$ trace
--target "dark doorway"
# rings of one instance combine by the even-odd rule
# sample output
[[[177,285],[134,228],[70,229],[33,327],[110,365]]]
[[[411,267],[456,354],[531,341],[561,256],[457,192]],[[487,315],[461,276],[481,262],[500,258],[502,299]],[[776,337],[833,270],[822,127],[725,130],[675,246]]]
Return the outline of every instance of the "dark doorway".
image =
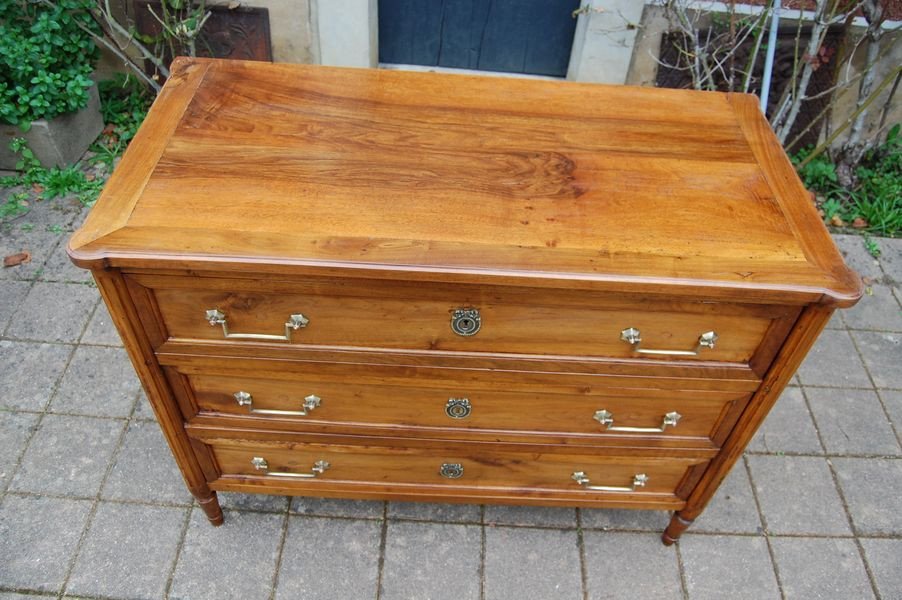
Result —
[[[542,75],[562,77],[566,75],[576,23],[573,11],[579,8],[580,0],[379,0],[379,62],[384,63],[420,65]]]

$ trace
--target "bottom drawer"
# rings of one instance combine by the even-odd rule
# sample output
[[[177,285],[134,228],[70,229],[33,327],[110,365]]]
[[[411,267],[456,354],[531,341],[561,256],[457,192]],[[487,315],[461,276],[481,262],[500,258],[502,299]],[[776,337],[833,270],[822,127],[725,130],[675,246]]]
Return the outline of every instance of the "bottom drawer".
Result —
[[[210,486],[221,490],[266,491],[272,493],[414,500],[465,501],[600,506],[625,506],[645,504],[663,508],[679,507],[704,469],[706,459],[645,456],[597,455],[543,450],[533,452],[485,450],[466,444],[447,444],[416,447],[216,440],[208,445],[220,473]]]

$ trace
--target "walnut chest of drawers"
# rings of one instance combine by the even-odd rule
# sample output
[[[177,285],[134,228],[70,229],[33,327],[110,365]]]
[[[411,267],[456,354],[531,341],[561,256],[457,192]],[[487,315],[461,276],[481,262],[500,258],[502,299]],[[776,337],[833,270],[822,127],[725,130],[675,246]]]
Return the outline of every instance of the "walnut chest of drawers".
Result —
[[[91,269],[190,490],[216,525],[223,520],[217,490],[353,498],[659,509],[674,511],[663,538],[669,544],[699,515],[745,447],[834,310],[857,301],[861,282],[844,264],[752,96],[419,73],[179,59],[147,119],[68,251],[76,264]]]

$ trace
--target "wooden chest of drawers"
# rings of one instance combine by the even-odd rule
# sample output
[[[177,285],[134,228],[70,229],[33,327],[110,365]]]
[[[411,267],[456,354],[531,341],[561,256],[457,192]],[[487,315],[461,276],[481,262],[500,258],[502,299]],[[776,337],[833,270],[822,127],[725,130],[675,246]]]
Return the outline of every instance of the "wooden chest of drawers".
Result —
[[[215,525],[223,521],[216,490],[356,498],[669,509],[675,513],[662,539],[671,544],[707,504],[833,312],[858,300],[861,281],[846,268],[751,96],[428,74],[181,59],[95,208],[68,246],[75,263],[92,271],[189,487]]]

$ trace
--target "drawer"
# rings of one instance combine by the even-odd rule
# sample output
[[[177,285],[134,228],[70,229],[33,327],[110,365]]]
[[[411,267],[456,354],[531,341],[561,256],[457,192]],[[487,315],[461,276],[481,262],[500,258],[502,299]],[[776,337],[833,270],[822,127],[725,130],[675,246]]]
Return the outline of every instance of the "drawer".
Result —
[[[218,439],[210,442],[208,449],[216,466],[215,484],[241,483],[277,487],[280,492],[306,494],[352,492],[386,497],[422,494],[435,498],[450,495],[477,500],[508,495],[515,498],[539,497],[578,500],[584,503],[602,502],[612,499],[628,502],[679,502],[699,477],[706,463],[705,459],[621,456],[599,456],[590,454],[508,451],[480,448],[469,445],[441,445],[409,447],[371,445],[363,441],[353,445],[338,444],[259,442]]]
[[[231,341],[250,345],[269,344],[441,352],[594,357],[659,361],[676,360],[749,363],[760,349],[769,356],[761,360],[768,362],[796,314],[794,310],[782,307],[694,302],[658,302],[559,292],[453,287],[423,285],[416,289],[376,282],[370,287],[360,284],[298,284],[200,278],[146,277],[140,280],[154,303],[163,324],[157,345],[169,339]]]
[[[748,393],[692,390],[662,390],[638,387],[630,388],[583,387],[570,393],[551,393],[539,384],[521,391],[506,390],[501,382],[493,381],[491,373],[459,373],[459,380],[440,387],[359,383],[373,378],[364,366],[347,369],[344,380],[301,375],[279,375],[280,379],[264,379],[250,375],[190,372],[182,375],[200,417],[231,416],[248,422],[241,425],[279,428],[300,431],[368,430],[372,433],[457,438],[487,436],[504,440],[522,433],[572,437],[575,443],[597,444],[615,441],[670,446],[716,447],[722,441],[748,400]],[[179,377],[177,369],[167,368],[171,378]]]

